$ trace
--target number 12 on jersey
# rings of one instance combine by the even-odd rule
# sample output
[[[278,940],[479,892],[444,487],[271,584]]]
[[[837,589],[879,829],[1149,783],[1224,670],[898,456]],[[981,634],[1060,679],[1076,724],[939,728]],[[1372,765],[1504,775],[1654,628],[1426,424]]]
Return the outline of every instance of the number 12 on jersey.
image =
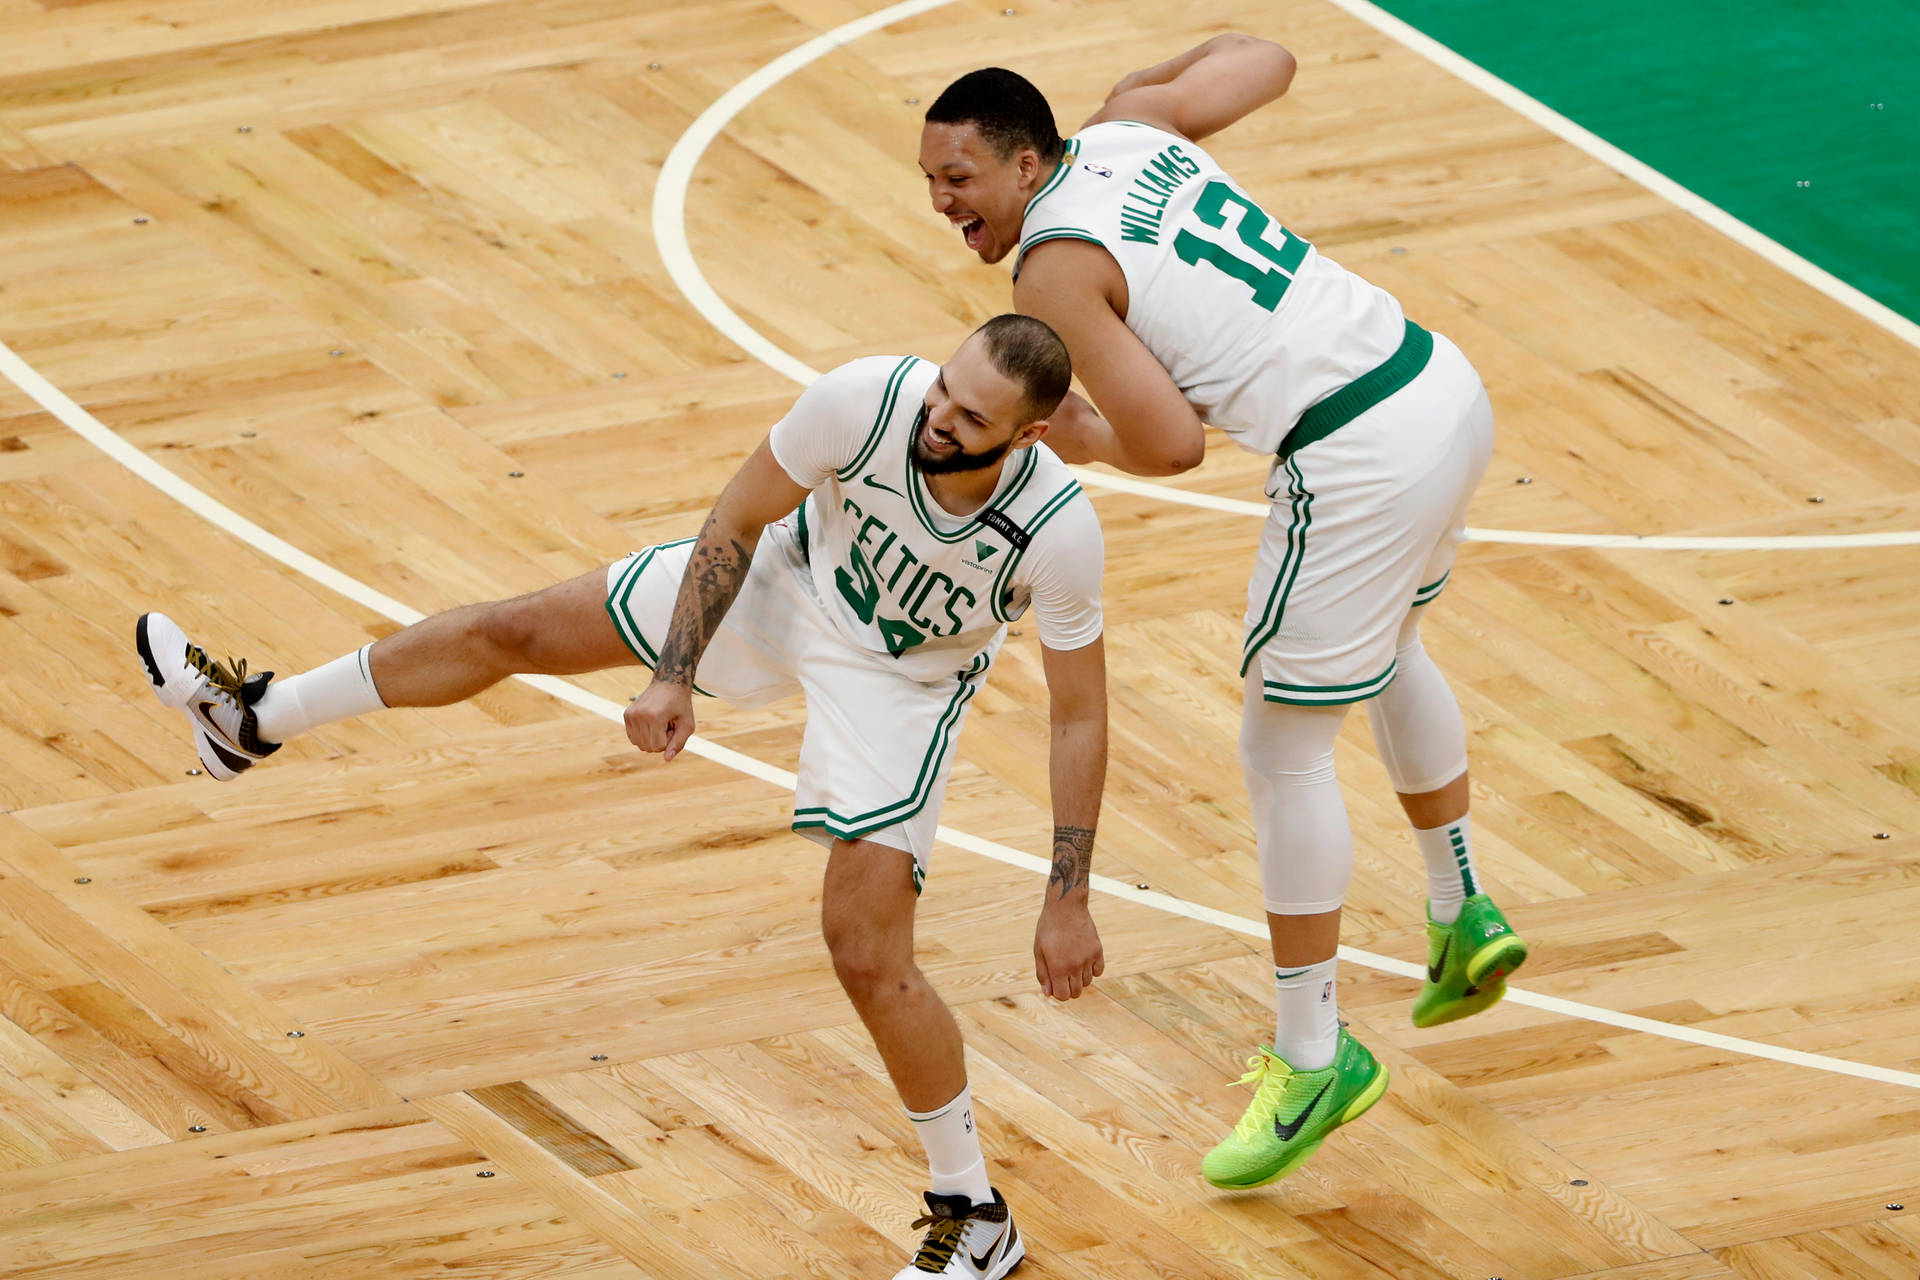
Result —
[[[1264,211],[1225,182],[1209,181],[1192,211],[1202,224],[1218,229],[1226,229],[1229,203],[1241,210],[1236,226],[1239,243],[1267,264],[1246,259],[1228,247],[1182,229],[1173,241],[1176,255],[1189,266],[1205,262],[1252,287],[1254,304],[1273,312],[1284,295],[1310,244],[1281,226],[1283,244],[1277,247],[1265,240],[1265,230],[1274,223]]]

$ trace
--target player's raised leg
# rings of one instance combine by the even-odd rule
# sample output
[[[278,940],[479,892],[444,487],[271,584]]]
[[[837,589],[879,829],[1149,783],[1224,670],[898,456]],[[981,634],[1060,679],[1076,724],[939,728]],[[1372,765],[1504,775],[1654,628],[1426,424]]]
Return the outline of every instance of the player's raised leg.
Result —
[[[159,699],[187,715],[203,765],[215,779],[229,780],[272,753],[287,739],[334,721],[390,707],[438,707],[467,699],[510,675],[520,673],[577,674],[636,662],[606,614],[607,571],[600,568],[558,585],[507,600],[466,606],[437,614],[307,672],[275,682],[272,672],[248,672],[245,661],[216,661],[164,613],[143,614],[136,626],[136,649]]]
[[[960,1031],[947,1006],[916,965],[913,952],[913,922],[918,897],[911,854],[864,840],[834,840],[823,886],[822,929],[840,982],[871,1035],[927,1153],[929,1168],[928,1214],[913,1225],[927,1229],[921,1246],[895,1280],[916,1280],[929,1274],[990,1280],[1006,1275],[1025,1257],[1025,1245],[1010,1218],[1004,1199],[991,1188],[974,1123]]]
[[[1339,1024],[1337,996],[1337,955],[1342,903],[1352,873],[1354,840],[1335,773],[1333,749],[1347,707],[1290,705],[1265,701],[1257,668],[1248,683],[1241,738],[1242,762],[1252,804],[1275,968],[1276,1024],[1272,1048],[1258,1047],[1241,1082],[1255,1086],[1255,1095],[1236,1127],[1203,1161],[1203,1175],[1218,1187],[1254,1187],[1286,1175],[1306,1160],[1335,1129],[1362,1114],[1385,1093],[1388,1072]]]
[[[1428,872],[1428,974],[1411,1012],[1415,1026],[1429,1027],[1468,1016],[1496,1004],[1505,994],[1505,979],[1527,958],[1528,948],[1481,886],[1473,863],[1465,728],[1456,697],[1420,641],[1419,625],[1425,605],[1412,609],[1398,639],[1395,682],[1369,705],[1369,716],[1382,759],[1410,822]]]

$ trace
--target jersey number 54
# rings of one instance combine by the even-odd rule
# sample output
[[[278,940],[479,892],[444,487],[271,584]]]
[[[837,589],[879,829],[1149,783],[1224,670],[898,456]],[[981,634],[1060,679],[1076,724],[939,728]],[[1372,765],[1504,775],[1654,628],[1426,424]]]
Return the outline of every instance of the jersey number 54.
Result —
[[[857,544],[850,544],[848,549],[853,574],[843,567],[835,569],[835,581],[842,595],[862,623],[877,625],[891,654],[896,657],[924,641],[926,637],[921,631],[907,623],[882,617],[876,618],[880,594],[878,583]]]

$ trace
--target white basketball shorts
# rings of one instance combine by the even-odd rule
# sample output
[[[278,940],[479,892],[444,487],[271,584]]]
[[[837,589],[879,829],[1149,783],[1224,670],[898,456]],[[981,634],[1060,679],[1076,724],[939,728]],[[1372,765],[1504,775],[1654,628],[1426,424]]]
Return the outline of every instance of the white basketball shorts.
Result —
[[[1411,382],[1333,433],[1274,463],[1266,491],[1272,502],[1249,587],[1242,673],[1256,672],[1266,701],[1326,706],[1363,701],[1383,691],[1395,676],[1396,640],[1409,609],[1436,599],[1444,586],[1464,534],[1469,503],[1489,463],[1493,440],[1492,409],[1477,373],[1453,342],[1436,333],[1429,362]]]
[[[807,713],[799,761],[794,830],[828,846],[836,839],[863,839],[910,853],[916,890],[923,886],[947,781],[967,705],[983,685],[997,644],[951,675],[927,684],[900,675],[889,656],[860,648],[836,630],[814,592],[791,532],[783,521],[764,532],[744,584],[698,664],[695,691],[745,708],[804,691]],[[607,612],[630,649],[650,669],[654,666],[695,540],[685,539],[638,551],[608,568]]]

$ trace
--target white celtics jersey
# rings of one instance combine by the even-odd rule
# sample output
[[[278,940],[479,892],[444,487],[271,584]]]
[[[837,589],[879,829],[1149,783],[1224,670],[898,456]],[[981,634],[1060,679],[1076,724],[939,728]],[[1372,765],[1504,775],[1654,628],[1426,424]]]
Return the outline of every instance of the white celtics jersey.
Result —
[[[951,516],[932,497],[910,451],[938,365],[912,357],[872,357],[845,364],[812,384],[769,436],[775,457],[796,483],[813,490],[796,513],[795,530],[815,592],[838,629],[859,647],[892,657],[911,678],[928,681],[950,677],[998,641],[1006,623],[1034,608],[1041,640],[1051,648],[1065,650],[1088,645],[1101,634],[1100,581],[1105,552],[1093,508],[1065,465],[1042,444],[1010,452],[993,498],[968,517]]]
[[[1127,324],[1161,363],[1196,410],[1248,450],[1272,455],[1303,410],[1393,356],[1406,334],[1403,311],[1394,297],[1334,263],[1267,214],[1196,144],[1142,123],[1115,121],[1091,126],[1067,141],[1063,162],[1027,206],[1015,269],[1033,247],[1063,237],[1104,245],[1124,273],[1129,295]]]

